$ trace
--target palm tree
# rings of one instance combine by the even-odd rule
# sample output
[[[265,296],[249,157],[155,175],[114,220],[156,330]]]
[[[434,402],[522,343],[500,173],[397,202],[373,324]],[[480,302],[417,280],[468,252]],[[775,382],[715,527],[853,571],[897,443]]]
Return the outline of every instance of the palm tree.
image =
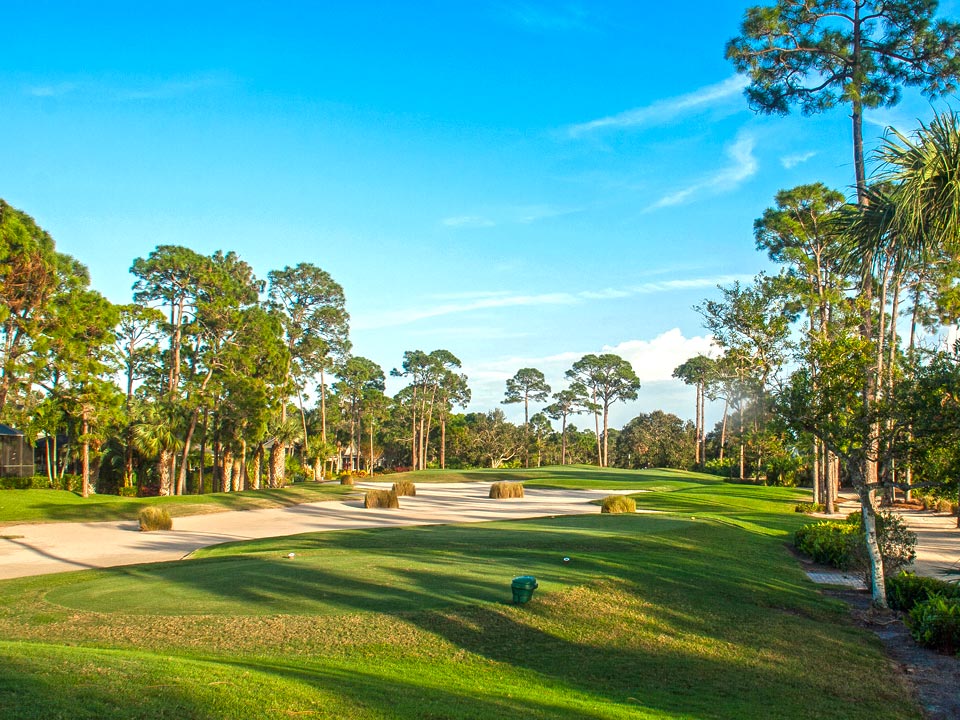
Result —
[[[143,455],[158,458],[158,471],[160,483],[159,495],[170,495],[174,493],[173,476],[173,462],[175,454],[181,443],[167,415],[154,405],[144,406],[140,421],[134,425],[131,438],[134,448]]]

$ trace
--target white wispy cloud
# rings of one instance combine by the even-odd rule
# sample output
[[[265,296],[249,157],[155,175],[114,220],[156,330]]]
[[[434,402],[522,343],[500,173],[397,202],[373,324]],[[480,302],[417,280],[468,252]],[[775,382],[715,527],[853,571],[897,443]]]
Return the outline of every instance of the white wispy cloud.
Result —
[[[507,291],[472,291],[458,294],[434,296],[434,302],[424,307],[401,310],[392,310],[355,317],[352,324],[356,330],[368,330],[409,325],[426,319],[500,308],[569,305],[581,304],[585,302],[621,299],[634,296],[714,287],[718,285],[727,285],[737,281],[748,281],[752,275],[727,275],[687,278],[650,282],[619,288],[612,287],[566,292],[535,294],[520,294]]]
[[[36,97],[58,97],[66,95],[80,88],[79,83],[73,82],[63,82],[59,83],[32,86],[25,89],[26,94]]]
[[[441,224],[448,227],[459,228],[476,228],[491,227],[497,225],[494,221],[486,217],[475,215],[464,215],[462,216],[454,216],[445,218],[441,220]]]
[[[791,154],[785,156],[780,159],[781,165],[786,169],[791,169],[807,161],[817,155],[817,151],[807,151],[809,152]]]
[[[694,197],[704,193],[711,194],[733,190],[741,183],[757,172],[758,164],[753,152],[755,141],[749,134],[741,133],[734,143],[728,146],[725,151],[730,161],[728,165],[680,190],[665,195],[648,207],[647,211],[683,204],[690,201]]]
[[[118,98],[124,100],[161,100],[175,98],[220,86],[227,82],[226,78],[216,73],[207,73],[183,78],[167,79],[143,84],[141,87],[124,89],[120,90],[116,93]]]
[[[668,123],[679,117],[706,111],[726,102],[740,95],[748,83],[748,79],[740,75],[735,75],[721,82],[703,87],[686,94],[656,101],[650,104],[613,115],[574,125],[567,127],[568,134],[573,138],[591,132],[604,129],[619,129],[656,126]],[[741,105],[747,107],[745,101]]]
[[[575,3],[568,3],[563,5],[551,4],[536,4],[528,2],[514,2],[500,5],[501,12],[510,22],[527,30],[542,32],[581,30],[593,30],[590,15],[584,7]]]

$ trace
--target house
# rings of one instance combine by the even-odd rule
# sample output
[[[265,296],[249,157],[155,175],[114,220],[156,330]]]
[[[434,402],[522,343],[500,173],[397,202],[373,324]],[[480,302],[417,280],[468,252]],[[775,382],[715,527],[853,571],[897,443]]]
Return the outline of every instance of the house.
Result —
[[[6,425],[0,424],[0,477],[28,477],[35,474],[34,451],[32,444],[27,441],[22,432]]]

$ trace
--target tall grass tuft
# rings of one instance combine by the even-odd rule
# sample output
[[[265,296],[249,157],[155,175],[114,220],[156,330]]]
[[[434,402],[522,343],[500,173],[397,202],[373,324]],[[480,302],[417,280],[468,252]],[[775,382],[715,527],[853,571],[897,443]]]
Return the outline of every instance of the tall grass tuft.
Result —
[[[489,497],[494,499],[524,498],[524,489],[523,484],[519,482],[500,481],[492,484],[490,488]]]
[[[340,475],[340,484],[343,485],[354,486],[354,477],[348,472]]]
[[[138,515],[140,531],[172,530],[172,519],[167,510],[156,506],[146,506],[141,509]]]
[[[604,498],[602,502],[601,513],[636,513],[636,504],[633,498],[621,495],[611,495]]]
[[[364,498],[364,508],[377,508],[400,509],[397,493],[392,490],[384,490],[379,489],[366,492]]]
[[[407,480],[402,480],[393,483],[392,490],[397,496],[416,496],[416,488],[414,482]]]

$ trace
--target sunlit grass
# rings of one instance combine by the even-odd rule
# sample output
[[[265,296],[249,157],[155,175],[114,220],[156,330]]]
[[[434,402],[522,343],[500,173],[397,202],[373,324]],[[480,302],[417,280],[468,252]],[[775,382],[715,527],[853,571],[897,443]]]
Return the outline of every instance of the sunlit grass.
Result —
[[[95,717],[262,718],[285,717],[356,718],[836,718],[881,720],[920,718],[908,695],[889,672],[875,641],[850,624],[843,606],[820,595],[788,553],[784,540],[804,520],[791,511],[796,491],[709,483],[679,476],[675,491],[637,493],[639,503],[666,512],[653,515],[590,515],[497,523],[321,533],[224,545],[204,550],[190,561],[20,579],[0,585],[0,718]],[[527,606],[510,605],[510,580],[521,573],[536,575],[540,586]]]
[[[242,510],[283,507],[304,503],[343,499],[352,489],[333,484],[302,483],[284,488],[241,492],[144,498],[133,498],[110,495],[93,495],[85,499],[76,493],[58,490],[0,490],[0,525],[24,522],[85,522],[136,519],[141,508],[149,506],[162,506],[174,517],[230,510]]]

